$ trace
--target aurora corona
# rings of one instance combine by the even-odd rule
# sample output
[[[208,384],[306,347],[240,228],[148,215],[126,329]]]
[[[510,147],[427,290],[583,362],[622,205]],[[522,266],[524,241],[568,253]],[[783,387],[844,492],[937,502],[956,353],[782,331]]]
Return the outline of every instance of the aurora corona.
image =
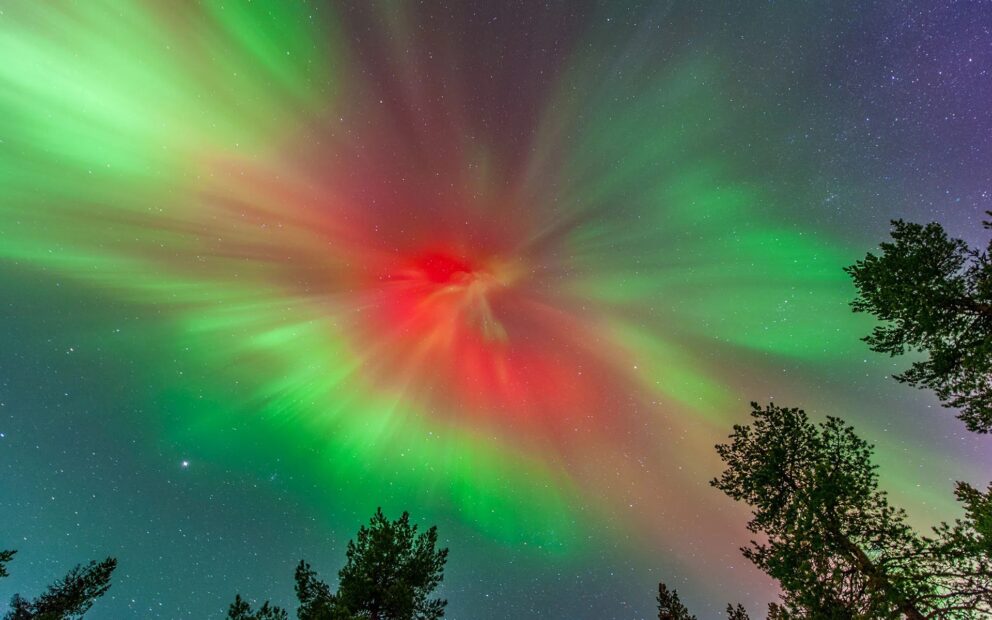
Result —
[[[742,513],[705,485],[719,467],[712,446],[746,413],[746,401],[781,394],[843,413],[871,434],[883,423],[860,418],[852,397],[822,381],[827,369],[864,375],[866,318],[849,313],[851,290],[842,269],[862,247],[803,210],[816,183],[775,184],[763,170],[782,164],[762,150],[786,130],[754,121],[756,102],[737,81],[730,52],[697,53],[656,34],[668,11],[647,11],[619,48],[611,20],[597,17],[573,23],[564,9],[550,9],[520,48],[502,52],[483,23],[467,28],[463,8],[437,20],[407,3],[129,2],[109,0],[68,4],[17,2],[4,5],[0,36],[0,261],[46,280],[71,282],[100,303],[122,304],[153,317],[143,334],[122,335],[110,348],[140,366],[134,386],[151,386],[144,421],[172,442],[195,447],[190,473],[202,462],[248,473],[275,459],[293,475],[287,483],[317,517],[339,526],[379,504],[452,522],[490,544],[521,548],[564,561],[594,553],[598,544],[650,550],[694,574],[708,574],[712,558],[733,556],[742,537]],[[736,571],[734,585],[749,592],[771,591],[762,577]],[[895,494],[915,492],[893,472]],[[882,464],[897,458],[881,445]]]

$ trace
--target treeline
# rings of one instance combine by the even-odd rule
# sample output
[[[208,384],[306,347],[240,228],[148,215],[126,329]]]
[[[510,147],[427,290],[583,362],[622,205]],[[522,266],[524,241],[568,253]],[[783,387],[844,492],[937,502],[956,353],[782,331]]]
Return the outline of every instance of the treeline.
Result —
[[[295,589],[299,604],[295,616],[300,620],[436,620],[443,618],[447,600],[430,597],[442,580],[448,549],[438,549],[436,526],[419,533],[417,525],[411,524],[409,514],[404,512],[398,520],[389,521],[380,509],[347,545],[345,566],[338,572],[338,587],[335,591],[321,579],[308,563],[302,560],[295,570]],[[82,617],[109,588],[111,575],[116,567],[116,559],[108,558],[102,562],[76,567],[32,601],[15,594],[4,620],[68,620]],[[227,620],[289,620],[287,611],[266,601],[256,609],[238,594],[228,610]],[[8,576],[6,566],[17,552],[0,550],[0,577]]]
[[[782,595],[768,606],[768,620],[968,620],[992,617],[992,484],[984,491],[960,481],[953,490],[963,510],[962,517],[921,534],[908,525],[904,510],[891,505],[878,484],[877,466],[872,462],[873,448],[839,417],[813,423],[802,409],[752,403],[750,424],[734,426],[728,442],[715,447],[726,469],[710,484],[753,509],[748,528],[758,538],[742,550],[745,557],[779,583]],[[992,243],[983,250],[949,237],[939,224],[918,225],[895,220],[891,240],[847,269],[858,291],[853,310],[872,314],[881,322],[864,339],[873,351],[899,356],[912,351],[923,356],[895,378],[899,382],[933,390],[945,406],[954,409],[970,431],[986,434],[992,430]],[[436,527],[420,533],[406,513],[392,522],[379,510],[348,544],[345,565],[339,572],[335,591],[303,560],[295,571],[298,620],[435,620],[443,618],[446,600],[430,597],[442,580],[448,549],[438,549]],[[111,558],[75,568],[34,600],[14,595],[4,620],[60,620],[81,617],[108,588],[117,561]],[[257,609],[237,594],[226,615],[229,620],[288,620],[289,612],[266,601]],[[657,596],[659,620],[695,620],[675,591],[661,582]],[[15,551],[0,551],[0,577],[5,577]],[[726,606],[729,620],[749,619],[742,605]]]

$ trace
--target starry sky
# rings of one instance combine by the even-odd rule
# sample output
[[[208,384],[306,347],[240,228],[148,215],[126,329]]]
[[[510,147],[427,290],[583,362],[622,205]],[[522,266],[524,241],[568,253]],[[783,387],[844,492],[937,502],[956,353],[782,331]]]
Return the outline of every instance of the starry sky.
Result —
[[[718,618],[729,600],[758,611],[775,597],[775,586],[739,556],[748,512],[707,485],[722,468],[712,447],[748,416],[748,401],[770,401],[843,417],[876,446],[882,484],[920,527],[955,516],[953,480],[983,483],[992,463],[989,439],[972,435],[930,395],[889,379],[909,361],[877,357],[859,341],[873,323],[848,309],[854,290],[842,270],[886,237],[890,218],[942,222],[953,235],[978,243],[984,211],[992,207],[992,5],[985,2],[346,2],[122,1],[43,3],[15,0],[0,6],[0,547],[20,549],[0,592],[35,594],[74,564],[113,554],[120,562],[112,587],[88,618],[220,618],[236,593],[292,606],[292,567],[304,557],[331,581],[343,562],[345,543],[377,508],[437,526],[450,554],[443,590],[451,619],[652,617],[657,581],[672,584],[701,618]]]

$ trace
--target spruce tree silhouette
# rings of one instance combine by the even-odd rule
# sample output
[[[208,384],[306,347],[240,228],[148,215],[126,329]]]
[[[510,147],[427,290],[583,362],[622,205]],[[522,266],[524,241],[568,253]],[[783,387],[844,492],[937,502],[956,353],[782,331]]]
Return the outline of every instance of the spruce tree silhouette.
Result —
[[[418,526],[411,524],[407,511],[396,521],[389,521],[379,508],[367,526],[360,527],[356,540],[348,541],[346,565],[338,572],[339,587],[336,593],[323,581],[306,561],[301,561],[295,571],[295,587],[299,605],[296,616],[301,620],[437,620],[443,617],[447,600],[429,597],[442,581],[448,550],[437,548],[437,530],[434,526],[425,532],[418,532]],[[257,616],[267,605],[253,615],[251,607],[238,595],[229,612],[229,618],[240,620],[269,620],[270,616]],[[286,613],[276,607],[268,613]],[[286,616],[271,616],[277,620]]]
[[[50,586],[42,595],[30,601],[17,594],[12,597],[9,610],[5,616],[5,620],[67,620],[82,617],[92,606],[95,600],[107,592],[110,587],[110,578],[117,565],[116,559],[109,557],[100,562],[91,561],[87,566],[76,566],[67,575]],[[0,554],[0,565],[4,564],[12,558],[14,552],[8,551]],[[3,577],[7,575],[5,568],[1,568]]]
[[[752,425],[736,425],[729,444],[718,445],[716,450],[728,468],[711,484],[736,500],[748,503],[754,511],[747,528],[767,539],[743,549],[743,554],[782,585],[786,611],[819,610],[826,617],[895,618],[901,614],[912,620],[923,620],[920,603],[923,596],[934,593],[934,585],[912,559],[921,551],[924,542],[906,525],[903,511],[891,508],[884,493],[877,488],[877,473],[870,459],[872,448],[836,417],[814,426],[802,410],[771,405],[763,408],[752,402]]]
[[[16,550],[0,550],[0,578],[10,576],[6,569],[6,564],[10,562],[16,553]]]
[[[688,610],[681,601],[676,590],[669,590],[666,584],[659,582],[659,590],[657,600],[659,613],[658,620],[696,620],[695,616],[690,614]]]
[[[241,598],[240,595],[236,595],[236,599],[230,606],[228,612],[228,620],[288,620],[288,615],[286,611],[276,606],[270,606],[269,602],[265,601],[261,607],[256,611],[252,609],[249,603]]]
[[[781,584],[781,602],[769,604],[767,620],[867,620],[892,619],[975,620],[992,618],[992,488],[983,493],[960,482],[956,494],[965,514],[951,523],[939,523],[931,535],[920,535],[907,525],[904,511],[890,506],[884,492],[879,489],[876,467],[871,460],[873,447],[856,435],[853,428],[836,417],[815,425],[801,409],[752,405],[750,425],[735,425],[729,443],[716,446],[727,469],[710,483],[732,498],[749,504],[754,512],[747,528],[762,537],[742,550],[745,556]],[[659,585],[659,617],[663,620],[692,620],[675,592]],[[740,605],[726,608],[730,620],[746,620],[747,613]]]
[[[881,243],[881,255],[867,254],[865,258],[846,268],[858,290],[858,296],[852,303],[853,311],[870,313],[883,322],[864,338],[872,350],[897,356],[913,350],[926,353],[926,359],[914,362],[908,370],[893,377],[900,382],[932,389],[946,406],[960,409],[958,416],[972,432],[987,433],[992,431],[992,259],[992,239],[985,250],[969,247],[963,240],[951,238],[938,223],[922,225],[897,220],[892,222],[892,242]],[[985,229],[992,228],[992,223],[984,222]]]
[[[681,601],[676,590],[669,590],[666,584],[662,582],[659,585],[659,592],[656,600],[658,604],[659,620],[696,620],[696,616],[692,615]],[[734,607],[728,604],[727,608],[728,620],[749,620],[749,616],[741,605]]]

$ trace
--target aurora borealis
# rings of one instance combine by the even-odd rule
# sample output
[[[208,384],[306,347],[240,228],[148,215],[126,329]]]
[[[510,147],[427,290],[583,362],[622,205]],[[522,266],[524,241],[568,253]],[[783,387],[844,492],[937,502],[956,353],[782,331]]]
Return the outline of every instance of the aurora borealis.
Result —
[[[972,435],[930,396],[888,378],[907,363],[872,355],[860,340],[872,323],[847,307],[854,290],[842,269],[885,238],[889,219],[939,220],[956,236],[977,240],[983,213],[992,203],[992,9],[981,3],[775,3],[729,8],[720,3],[608,2],[35,2],[0,4],[0,269],[4,319],[0,355],[0,544],[21,549],[5,587],[33,591],[73,562],[114,553],[122,565],[95,618],[217,618],[236,593],[290,604],[292,566],[303,556],[328,576],[339,568],[346,540],[377,506],[437,525],[451,553],[444,588],[451,618],[650,618],[656,581],[666,577],[705,618],[737,599],[756,611],[775,596],[775,588],[739,555],[747,513],[706,484],[720,469],[713,446],[747,416],[749,400],[775,401],[845,418],[876,445],[883,486],[921,525],[954,516],[953,480],[984,482],[992,462],[989,440]]]

